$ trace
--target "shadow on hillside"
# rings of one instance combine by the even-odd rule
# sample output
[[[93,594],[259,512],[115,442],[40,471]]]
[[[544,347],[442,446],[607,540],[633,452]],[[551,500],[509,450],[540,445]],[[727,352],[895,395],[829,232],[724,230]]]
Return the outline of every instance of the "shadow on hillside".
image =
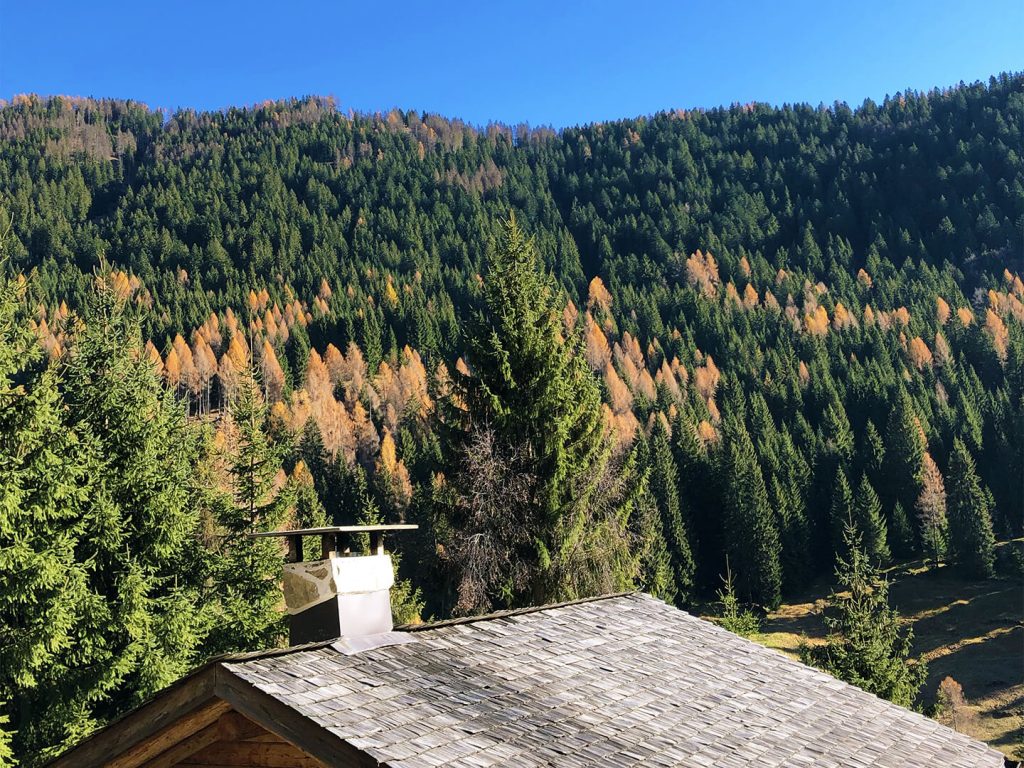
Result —
[[[824,637],[825,630],[821,615],[817,611],[813,603],[788,605],[780,611],[773,613],[764,622],[763,631],[773,633],[790,633],[800,636],[805,635],[810,638]]]
[[[1024,626],[1016,626],[997,636],[968,642],[952,646],[948,652],[941,652],[928,660],[929,671],[923,692],[929,700],[933,699],[938,685],[945,676],[951,676],[962,685],[967,699],[987,698],[1000,695],[1012,688],[1024,686],[1024,658],[1021,651],[1024,640]],[[1014,705],[1011,701],[1000,706],[1011,710]],[[1018,700],[1024,694],[1019,693],[1015,695]]]
[[[974,639],[979,641],[1006,633],[1024,623],[1020,610],[1021,586],[1015,583],[994,581],[987,583],[984,591],[977,589],[977,585],[960,585],[961,592],[956,592],[956,585],[952,585],[924,607],[919,600],[901,600],[897,593],[892,600],[902,614],[913,622],[915,652],[929,654],[941,649]],[[959,595],[947,602],[944,595]]]
[[[1024,690],[1011,696],[1007,697],[1005,701],[997,707],[993,709],[993,715],[997,717],[1020,717],[1024,722]]]
[[[1010,719],[1012,724],[1002,735],[988,740],[991,745],[1009,752],[1018,748],[1024,747],[1024,692],[1010,697],[1003,703],[991,710],[991,717],[1001,720],[1005,718]]]
[[[995,629],[1011,627],[1023,621],[1022,600],[1024,585],[1020,580],[997,579],[982,581],[965,580],[953,569],[944,566],[925,568],[920,561],[902,564],[886,572],[890,585],[890,602],[903,618],[912,621],[916,637],[915,647],[918,652],[930,652],[966,637],[983,636]],[[784,605],[768,617],[764,630],[770,632],[784,632],[811,637],[823,636],[824,630],[818,609],[834,587],[834,582],[822,580],[801,594],[789,597]]]
[[[917,561],[889,569],[886,573],[892,587],[891,592],[894,598],[912,601],[916,610],[926,610],[932,607],[940,607],[945,596],[953,595],[957,598],[967,598],[993,591],[1014,583],[1019,587],[1022,579],[997,578],[985,580],[974,579],[962,575],[955,567],[945,564],[935,566],[929,563],[925,565]]]

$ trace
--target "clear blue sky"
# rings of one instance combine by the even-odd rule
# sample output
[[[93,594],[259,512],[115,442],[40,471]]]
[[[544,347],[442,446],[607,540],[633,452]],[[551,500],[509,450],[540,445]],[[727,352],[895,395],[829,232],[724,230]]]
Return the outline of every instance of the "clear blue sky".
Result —
[[[750,101],[860,104],[864,98],[982,79],[1001,71],[1024,71],[1024,0],[889,0],[770,2],[683,0],[661,3],[546,0],[434,2],[238,0],[0,0],[0,99],[21,92],[135,98],[153,107],[214,109],[303,94],[334,94],[342,108],[369,111],[398,107],[436,112],[481,124],[491,120],[562,126],[678,108],[706,107]]]

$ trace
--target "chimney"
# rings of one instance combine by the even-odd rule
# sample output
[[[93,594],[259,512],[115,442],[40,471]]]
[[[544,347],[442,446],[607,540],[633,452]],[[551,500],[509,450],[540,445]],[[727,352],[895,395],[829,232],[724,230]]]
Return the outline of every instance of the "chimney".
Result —
[[[257,537],[286,537],[288,544],[288,557],[284,566],[283,585],[286,608],[290,618],[289,645],[341,638],[362,637],[390,632],[393,627],[389,592],[394,582],[392,560],[383,548],[385,532],[417,529],[416,525],[397,524],[392,525],[340,526],[251,534]],[[303,537],[319,537],[321,546],[320,560],[303,559]],[[370,537],[370,552],[352,553],[351,540],[361,533]]]

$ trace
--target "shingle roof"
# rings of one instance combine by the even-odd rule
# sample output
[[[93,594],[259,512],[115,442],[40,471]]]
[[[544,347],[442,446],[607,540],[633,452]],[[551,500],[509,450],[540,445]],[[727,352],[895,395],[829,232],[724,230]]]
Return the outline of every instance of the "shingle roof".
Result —
[[[391,768],[430,766],[743,766],[865,766],[974,768],[1003,766],[1002,755],[925,717],[889,703],[645,595],[631,594],[466,622],[442,623],[410,633],[412,641],[346,655],[329,645],[222,661],[230,671]]]

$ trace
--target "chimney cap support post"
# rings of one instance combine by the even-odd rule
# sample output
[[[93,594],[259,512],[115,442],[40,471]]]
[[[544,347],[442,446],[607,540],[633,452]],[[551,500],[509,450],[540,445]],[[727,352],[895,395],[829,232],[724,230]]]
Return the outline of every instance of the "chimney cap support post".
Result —
[[[329,533],[325,533],[320,536],[321,544],[321,559],[326,560],[336,556],[337,554],[337,535]]]
[[[370,533],[370,554],[375,555],[382,555],[385,553],[384,544],[384,531],[377,530]]]
[[[288,547],[287,562],[299,563],[303,561],[303,543],[301,535],[289,535],[287,538]]]
[[[396,531],[418,530],[418,524],[378,524],[371,525],[331,526],[316,528],[251,533],[247,535],[254,538],[273,537],[284,537],[287,542],[287,561],[295,563],[304,561],[303,536],[319,536],[321,544],[321,559],[329,559],[339,555],[339,537],[343,535],[347,538],[360,534],[368,534],[370,541],[370,555],[385,555],[384,542],[385,534]],[[345,554],[351,553],[351,547],[345,547]]]

